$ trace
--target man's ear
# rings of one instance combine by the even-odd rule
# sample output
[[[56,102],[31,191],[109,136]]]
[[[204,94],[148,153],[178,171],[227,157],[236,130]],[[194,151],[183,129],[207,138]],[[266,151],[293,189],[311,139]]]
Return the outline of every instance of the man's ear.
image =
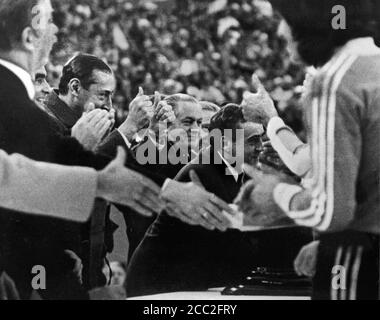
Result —
[[[21,35],[21,45],[22,49],[32,52],[35,50],[35,46],[36,36],[32,28],[30,27],[26,27],[23,31]]]
[[[68,85],[69,89],[69,91],[72,95],[77,96],[79,95],[81,88],[81,83],[79,79],[75,78],[71,79]]]

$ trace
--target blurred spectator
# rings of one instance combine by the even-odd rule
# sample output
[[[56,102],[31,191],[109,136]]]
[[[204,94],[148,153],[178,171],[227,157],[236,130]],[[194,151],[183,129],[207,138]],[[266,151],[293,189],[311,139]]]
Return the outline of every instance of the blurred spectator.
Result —
[[[253,71],[257,74],[278,104],[280,113],[298,133],[302,132],[300,109],[296,106],[301,94],[295,89],[304,81],[304,74],[301,68],[291,64],[284,46],[284,41],[277,36],[279,20],[266,0],[219,0],[211,1],[201,0],[161,1],[156,3],[147,1],[140,1],[102,0],[54,0],[56,9],[55,20],[61,28],[60,41],[56,47],[52,57],[52,63],[48,67],[50,84],[55,85],[63,63],[76,52],[80,51],[94,54],[108,61],[115,72],[118,82],[114,101],[118,109],[117,113],[120,121],[127,116],[129,102],[134,98],[140,85],[151,95],[157,89],[163,94],[188,93],[200,100],[207,100],[220,105],[226,102],[240,103],[244,91],[251,88],[250,81]]]
[[[117,261],[113,261],[115,262],[111,262],[109,267],[107,266],[104,267],[103,272],[105,275],[107,279],[107,283],[111,286],[118,286],[125,287],[126,281],[127,268],[127,264],[123,262]],[[111,276],[112,273],[112,278]]]

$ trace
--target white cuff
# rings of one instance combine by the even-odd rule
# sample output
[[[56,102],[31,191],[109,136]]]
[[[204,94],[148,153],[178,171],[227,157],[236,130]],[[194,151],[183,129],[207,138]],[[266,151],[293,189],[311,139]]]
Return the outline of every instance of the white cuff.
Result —
[[[274,117],[272,118],[271,118],[268,124],[267,133],[267,135],[269,138],[271,140],[275,138],[279,130],[281,129],[288,128],[280,117]]]
[[[127,137],[118,129],[117,130],[122,137],[126,145],[129,149],[131,148],[131,144]]]
[[[292,185],[283,183],[279,183],[275,188],[273,192],[274,199],[277,204],[288,216],[291,211],[290,209],[291,205],[291,202],[295,195],[303,191],[302,187],[296,185]]]

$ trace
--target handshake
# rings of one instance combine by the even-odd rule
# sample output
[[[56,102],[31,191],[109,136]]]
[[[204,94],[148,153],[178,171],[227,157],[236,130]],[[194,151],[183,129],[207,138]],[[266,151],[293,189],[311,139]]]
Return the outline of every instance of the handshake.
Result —
[[[136,172],[125,167],[126,153],[124,149],[119,146],[117,157],[102,171],[98,173],[98,180],[97,197],[113,203],[123,205],[132,208],[142,215],[149,217],[159,213],[164,210],[171,216],[175,217],[188,224],[195,226],[200,226],[212,231],[214,230],[225,231],[231,227],[231,223],[224,213],[234,214],[233,210],[226,203],[204,189],[200,181],[195,172],[190,172],[191,182],[187,183],[176,182],[168,179],[165,183],[162,189],[158,186],[150,179]]]

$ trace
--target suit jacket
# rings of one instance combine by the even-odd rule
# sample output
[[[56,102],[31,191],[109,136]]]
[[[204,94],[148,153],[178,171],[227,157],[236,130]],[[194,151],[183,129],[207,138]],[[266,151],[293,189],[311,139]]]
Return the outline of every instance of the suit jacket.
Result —
[[[102,169],[111,161],[109,157],[86,151],[75,139],[58,134],[57,124],[29,98],[26,89],[20,79],[5,67],[0,66],[0,148],[9,153],[18,153],[35,160],[59,164],[91,167],[98,170]],[[8,266],[8,274],[17,282],[20,291],[28,291],[31,281],[30,271],[34,265],[50,265],[50,274],[52,279],[54,271],[57,271],[58,258],[54,264],[54,257],[58,251],[66,247],[73,240],[65,238],[65,231],[71,230],[71,224],[66,226],[64,222],[41,217],[29,216],[20,213],[10,212],[6,210],[0,210],[0,225],[2,229],[4,255]],[[132,169],[150,175],[147,171],[140,167],[127,164]],[[162,184],[165,179],[156,178],[156,182]]]
[[[128,273],[127,286],[128,296],[136,296],[167,292],[200,290],[237,284],[256,267],[264,267],[291,268],[294,259],[302,246],[312,239],[310,231],[302,229],[288,229],[255,233],[243,233],[237,230],[229,230],[223,233],[218,231],[209,231],[200,227],[188,225],[175,218],[169,216],[164,212],[158,217],[134,255]],[[237,180],[231,175],[226,174],[227,167],[223,164],[189,164],[179,174],[175,180],[186,182],[190,181],[189,174],[192,169],[197,173],[206,190],[216,195],[228,203],[233,203],[245,180],[245,175],[240,175]]]

